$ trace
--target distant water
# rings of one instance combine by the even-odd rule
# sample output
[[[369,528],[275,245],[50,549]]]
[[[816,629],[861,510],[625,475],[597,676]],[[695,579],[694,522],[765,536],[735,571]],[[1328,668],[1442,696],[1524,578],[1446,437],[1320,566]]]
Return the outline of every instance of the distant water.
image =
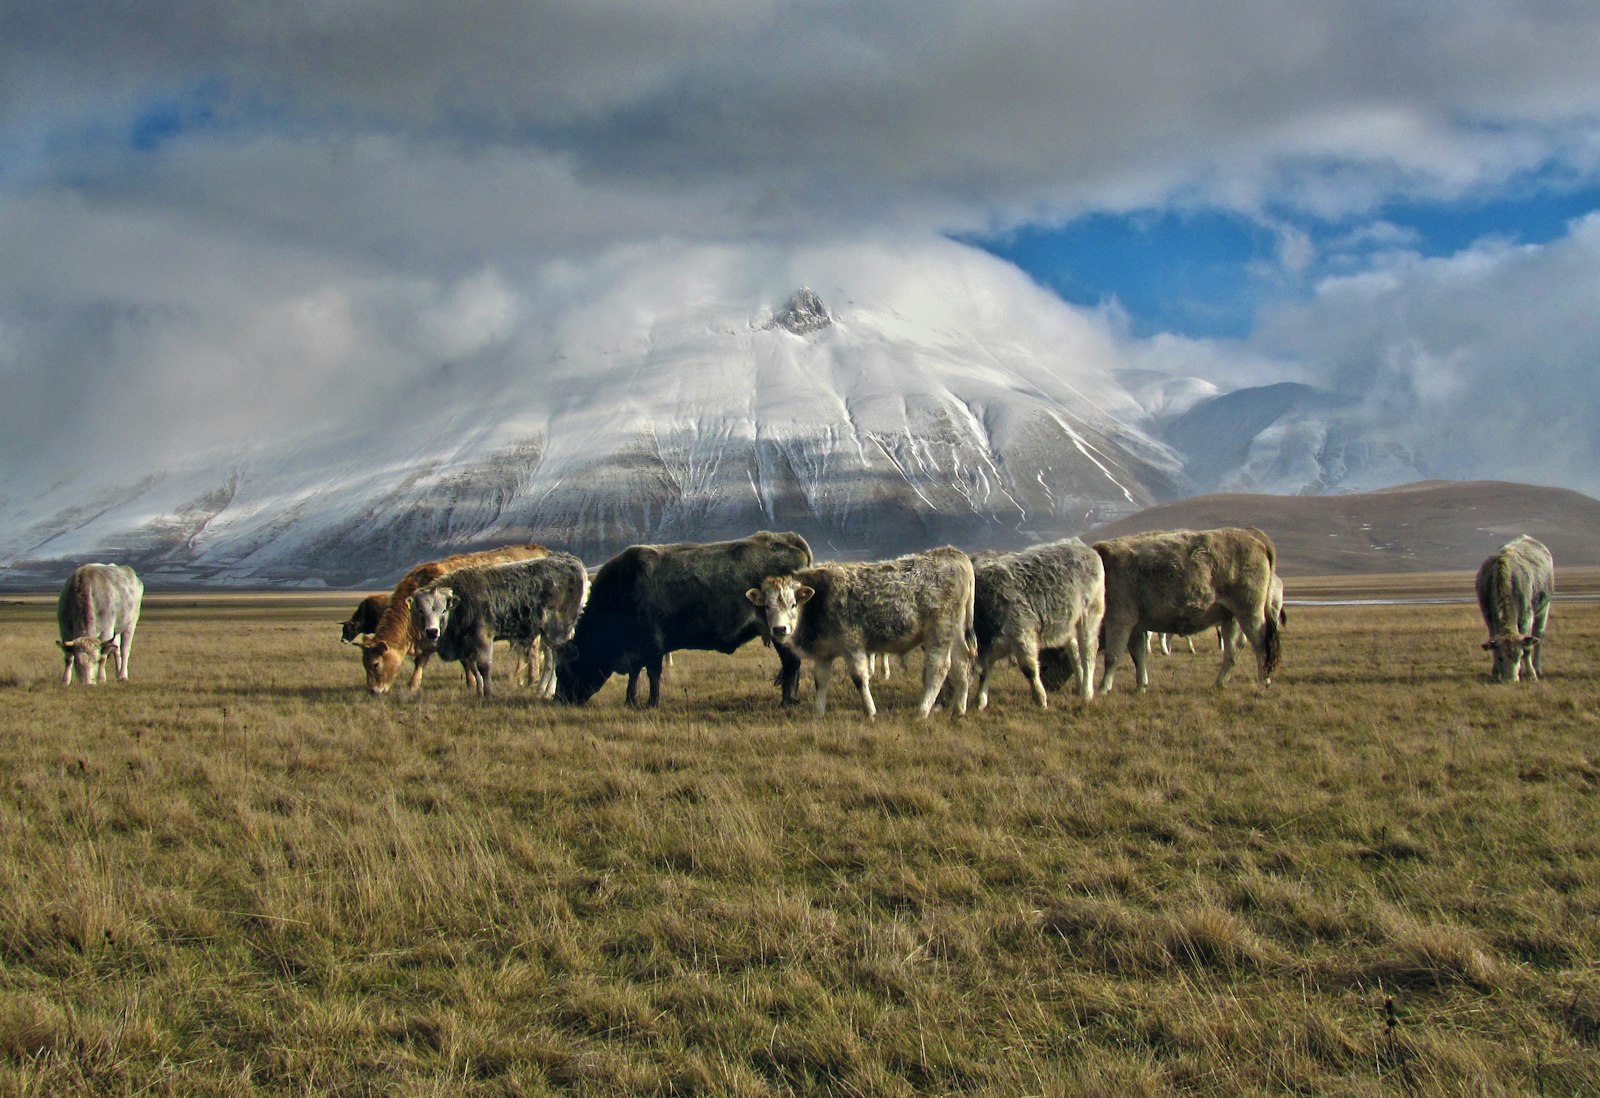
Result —
[[[1285,598],[1285,605],[1290,606],[1334,607],[1339,606],[1388,606],[1476,604],[1476,597],[1447,596],[1441,597],[1344,598]],[[1555,602],[1585,602],[1600,601],[1600,594],[1589,593],[1577,594],[1557,594],[1553,597]]]

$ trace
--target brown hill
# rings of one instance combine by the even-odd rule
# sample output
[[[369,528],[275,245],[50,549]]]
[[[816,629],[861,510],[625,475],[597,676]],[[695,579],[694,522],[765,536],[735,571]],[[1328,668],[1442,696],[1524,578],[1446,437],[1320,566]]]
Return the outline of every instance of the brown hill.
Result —
[[[1090,531],[1085,541],[1153,530],[1251,525],[1267,530],[1278,546],[1280,571],[1287,576],[1474,570],[1482,560],[1512,536],[1524,532],[1548,544],[1559,568],[1600,565],[1600,501],[1570,490],[1495,481],[1454,482],[1428,481],[1373,492],[1331,496],[1284,496],[1221,494],[1194,497],[1156,506]]]

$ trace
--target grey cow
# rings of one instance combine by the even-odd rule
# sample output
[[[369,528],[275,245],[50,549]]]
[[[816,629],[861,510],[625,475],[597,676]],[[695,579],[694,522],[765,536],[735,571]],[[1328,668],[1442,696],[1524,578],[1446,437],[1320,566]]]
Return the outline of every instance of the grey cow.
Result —
[[[461,661],[479,694],[491,695],[492,644],[498,637],[529,646],[538,640],[550,651],[564,647],[571,639],[589,594],[589,576],[581,560],[569,553],[559,552],[540,558],[459,570],[417,589],[410,598],[414,627],[423,642],[433,644],[439,659]]]
[[[1492,678],[1499,682],[1517,682],[1525,673],[1531,681],[1543,676],[1543,640],[1554,588],[1554,570],[1552,555],[1544,544],[1526,535],[1519,535],[1483,562],[1476,576],[1476,597],[1488,631],[1488,639],[1481,647],[1493,653]]]
[[[1100,555],[1075,536],[1011,553],[983,553],[973,558],[975,577],[975,623],[978,676],[977,708],[987,707],[989,678],[996,663],[1012,656],[1032,687],[1033,697],[1041,709],[1048,706],[1047,694],[1040,670],[1040,651],[1059,647],[1068,651],[1083,700],[1093,699],[1093,675],[1100,627],[1105,611],[1105,574]]]
[[[1266,686],[1281,660],[1281,594],[1275,595],[1276,551],[1270,537],[1257,528],[1224,528],[1204,531],[1181,530],[1132,535],[1099,542],[1093,546],[1105,565],[1106,599],[1102,693],[1112,690],[1116,666],[1124,649],[1134,659],[1140,690],[1148,687],[1146,632],[1162,632],[1188,635],[1215,626],[1221,627],[1224,653],[1216,684],[1221,687],[1229,677],[1243,635],[1256,655],[1259,682]]]
[[[957,715],[965,713],[971,661],[977,655],[974,622],[974,575],[971,559],[957,548],[943,547],[887,561],[821,565],[798,570],[791,575],[768,577],[745,594],[752,604],[764,609],[767,628],[776,644],[812,662],[816,686],[815,707],[818,716],[824,715],[834,659],[844,656],[869,719],[875,719],[876,709],[870,689],[869,653],[904,653],[921,645],[924,653],[923,694],[918,716],[927,718],[947,678],[952,682]]]
[[[63,684],[71,684],[75,675],[81,683],[92,685],[106,680],[105,661],[108,654],[113,657],[118,681],[128,681],[131,648],[142,604],[143,584],[131,566],[95,563],[82,565],[67,579],[58,599],[59,645],[65,657]]]

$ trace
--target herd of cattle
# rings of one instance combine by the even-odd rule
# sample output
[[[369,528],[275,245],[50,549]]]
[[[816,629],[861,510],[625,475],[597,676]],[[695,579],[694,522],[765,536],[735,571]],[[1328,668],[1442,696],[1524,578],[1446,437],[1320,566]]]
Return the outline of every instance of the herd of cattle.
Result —
[[[1132,657],[1140,690],[1147,687],[1150,636],[1217,631],[1223,652],[1216,685],[1225,683],[1243,645],[1249,645],[1263,686],[1280,664],[1285,613],[1274,542],[1259,528],[1133,534],[1088,545],[1074,537],[1013,552],[968,553],[946,546],[883,561],[817,564],[800,534],[765,532],[726,542],[630,546],[590,573],[574,555],[527,543],[443,558],[414,566],[389,594],[368,596],[343,625],[343,640],[360,647],[368,691],[384,695],[411,659],[410,688],[417,689],[430,658],[459,662],[476,691],[490,694],[493,644],[507,639],[517,655],[518,678],[536,684],[540,696],[582,705],[614,674],[627,675],[627,704],[639,705],[638,676],[648,676],[648,706],[658,705],[663,664],[676,649],[732,652],[757,636],[776,650],[783,704],[796,703],[802,665],[813,667],[816,713],[824,714],[834,661],[843,659],[869,719],[877,713],[870,686],[874,657],[922,652],[923,688],[918,714],[925,718],[941,700],[958,716],[966,711],[971,672],[977,670],[977,707],[985,708],[994,666],[1012,659],[1028,680],[1036,704],[1047,707],[1049,691],[1073,685],[1081,699],[1094,698],[1096,655],[1105,653],[1099,690],[1111,691],[1122,651]],[[1538,541],[1521,535],[1483,562],[1475,583],[1497,682],[1540,677],[1543,669],[1541,645],[1554,586],[1551,553]],[[126,565],[85,564],[69,577],[57,601],[65,683],[105,681],[108,658],[125,682],[144,589]]]

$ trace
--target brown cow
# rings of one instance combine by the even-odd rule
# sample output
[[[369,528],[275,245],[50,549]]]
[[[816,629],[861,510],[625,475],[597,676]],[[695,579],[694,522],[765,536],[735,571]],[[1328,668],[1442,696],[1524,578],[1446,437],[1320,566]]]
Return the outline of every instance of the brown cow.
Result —
[[[1260,683],[1266,686],[1281,660],[1280,603],[1274,601],[1276,550],[1267,534],[1255,528],[1226,528],[1207,531],[1172,531],[1131,535],[1094,544],[1105,566],[1106,610],[1103,629],[1105,660],[1101,692],[1112,690],[1115,669],[1123,651],[1128,651],[1136,666],[1140,691],[1148,687],[1145,635],[1150,631],[1188,635],[1217,625],[1222,628],[1224,653],[1216,684],[1222,686],[1231,672],[1242,633],[1256,655]]]
[[[410,605],[411,595],[420,587],[462,568],[538,558],[549,555],[550,549],[534,544],[521,544],[473,553],[460,554],[416,565],[401,579],[392,592],[390,605],[381,617],[372,635],[359,641],[368,689],[374,696],[386,693],[396,679],[405,656],[412,656],[414,665],[409,685],[412,690],[419,689],[424,666],[434,653],[432,647],[423,643],[414,628]]]

